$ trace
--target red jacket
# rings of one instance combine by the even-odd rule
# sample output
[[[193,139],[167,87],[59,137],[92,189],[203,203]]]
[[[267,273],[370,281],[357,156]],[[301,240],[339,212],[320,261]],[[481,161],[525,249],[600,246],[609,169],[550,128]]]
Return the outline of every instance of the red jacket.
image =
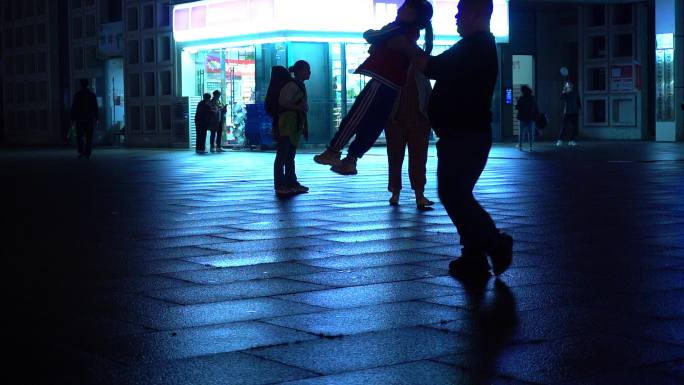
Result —
[[[419,37],[419,29],[415,26],[409,25],[396,21],[384,26],[380,31],[370,30],[364,33],[364,37],[372,46],[369,57],[358,67],[355,73],[365,75],[393,88],[398,89],[405,84],[408,70],[410,63],[410,59],[404,54],[393,50],[387,47],[387,43],[389,39],[397,36],[404,35],[411,42],[416,42]]]

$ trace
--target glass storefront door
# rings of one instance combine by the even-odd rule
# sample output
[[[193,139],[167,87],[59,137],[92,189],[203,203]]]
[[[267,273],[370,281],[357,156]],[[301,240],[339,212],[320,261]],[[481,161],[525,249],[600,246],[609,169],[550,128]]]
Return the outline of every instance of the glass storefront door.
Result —
[[[253,45],[241,47],[220,48],[207,50],[183,51],[182,58],[182,87],[184,96],[201,96],[205,93],[211,93],[216,90],[221,92],[221,99],[228,107],[225,132],[223,140],[229,144],[241,144],[244,140],[244,127],[246,114],[245,105],[255,103],[256,97],[256,71],[255,49]]]

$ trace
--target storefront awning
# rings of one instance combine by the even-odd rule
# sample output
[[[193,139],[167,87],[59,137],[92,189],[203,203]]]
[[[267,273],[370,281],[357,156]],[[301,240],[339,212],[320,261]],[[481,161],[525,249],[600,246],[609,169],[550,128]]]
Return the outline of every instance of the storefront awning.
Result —
[[[369,28],[378,28],[395,19],[397,9],[404,0],[204,0],[173,6],[173,25],[174,39],[183,46],[235,41],[336,41],[363,42],[361,34]],[[431,0],[435,10],[433,21],[436,43],[451,44],[458,40],[454,18],[459,0]],[[508,0],[494,0],[495,9],[492,19],[492,31],[499,42],[508,42],[509,27]]]

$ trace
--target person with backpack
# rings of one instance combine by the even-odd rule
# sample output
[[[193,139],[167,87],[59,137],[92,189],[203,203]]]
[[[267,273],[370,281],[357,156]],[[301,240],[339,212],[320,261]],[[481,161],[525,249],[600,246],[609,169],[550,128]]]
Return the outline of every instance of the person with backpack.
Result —
[[[215,107],[211,100],[211,95],[208,93],[203,93],[203,100],[198,103],[195,115],[196,139],[196,154],[206,154],[206,149],[205,149],[207,130],[211,129],[212,125],[215,121],[217,112]]]
[[[303,60],[299,60],[288,70],[294,74],[294,80],[288,73],[286,78],[282,71],[285,67],[272,68],[272,76],[265,103],[265,109],[274,119],[274,133],[277,140],[277,149],[274,164],[274,187],[276,194],[281,195],[299,194],[308,192],[309,188],[299,183],[295,171],[295,157],[297,147],[302,136],[308,141],[308,124],[307,117],[308,107],[307,94],[304,82],[310,78],[311,72],[309,63]],[[279,96],[275,104],[275,95]]]
[[[520,151],[523,151],[523,143],[525,135],[527,135],[529,142],[529,151],[532,152],[532,146],[535,139],[535,123],[538,113],[537,103],[533,95],[532,89],[526,85],[522,85],[521,88],[522,95],[518,100],[514,108],[518,111],[517,118],[520,122],[519,139],[517,146]]]

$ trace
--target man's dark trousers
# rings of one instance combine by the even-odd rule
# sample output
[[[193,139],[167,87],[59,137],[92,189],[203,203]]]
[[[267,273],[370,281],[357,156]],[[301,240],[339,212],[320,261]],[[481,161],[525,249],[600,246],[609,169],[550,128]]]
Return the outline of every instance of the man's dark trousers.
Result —
[[[437,172],[438,178],[438,191],[440,199],[453,223],[457,228],[459,234],[464,256],[485,256],[485,252],[490,249],[498,239],[499,233],[491,217],[481,206],[473,196],[474,187],[485,167],[492,144],[491,130],[484,131],[460,132],[448,138],[440,139],[437,144],[438,166]]]
[[[205,147],[206,143],[207,129],[204,127],[200,128],[196,128],[196,151],[203,152],[207,149]]]
[[[564,116],[563,125],[559,136],[560,140],[567,140],[574,141],[578,135],[578,122],[579,118],[578,114],[565,114]]]
[[[94,122],[90,121],[77,121],[75,125],[77,137],[78,153],[86,157],[90,157],[92,150],[92,145],[94,129]]]

